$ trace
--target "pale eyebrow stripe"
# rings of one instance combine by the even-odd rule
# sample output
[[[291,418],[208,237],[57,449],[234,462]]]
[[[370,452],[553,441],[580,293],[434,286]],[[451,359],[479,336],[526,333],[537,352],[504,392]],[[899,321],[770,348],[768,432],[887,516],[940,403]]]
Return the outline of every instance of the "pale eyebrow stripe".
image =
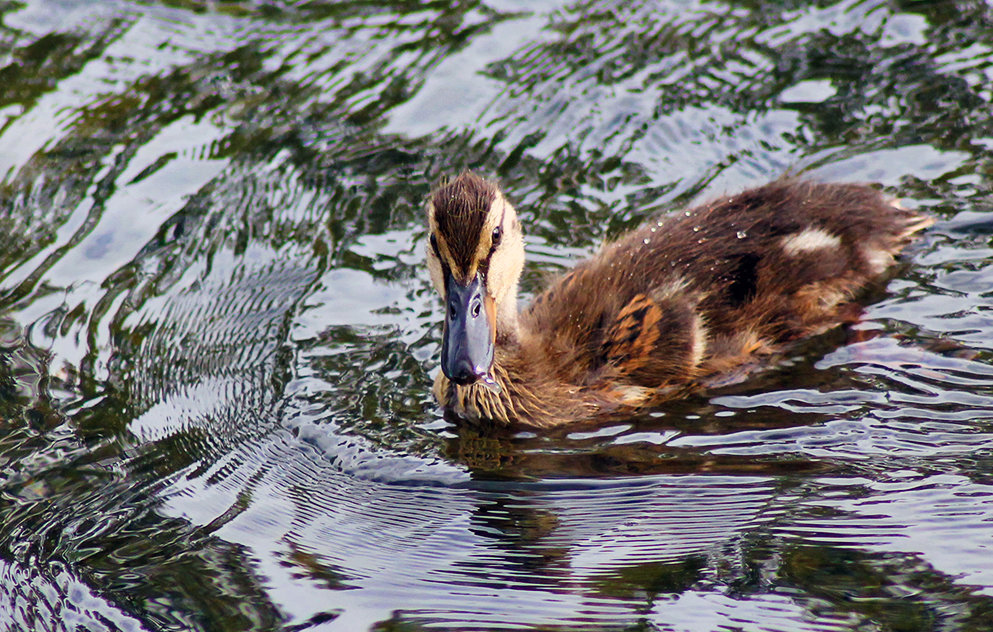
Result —
[[[484,240],[483,236],[481,235],[474,258],[477,264],[486,261],[488,266],[488,260],[492,246],[492,229],[488,240]],[[506,202],[500,197],[494,199],[494,205],[498,199],[503,204],[502,211],[498,226],[502,226],[504,220],[506,215],[507,207]]]

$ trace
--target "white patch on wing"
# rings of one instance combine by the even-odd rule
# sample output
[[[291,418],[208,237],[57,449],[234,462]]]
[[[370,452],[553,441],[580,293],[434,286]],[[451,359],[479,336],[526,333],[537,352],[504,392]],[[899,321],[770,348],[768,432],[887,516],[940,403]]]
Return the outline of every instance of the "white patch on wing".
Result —
[[[891,253],[883,249],[868,247],[864,247],[861,252],[865,258],[868,265],[873,274],[882,274],[894,262],[894,258]]]
[[[836,248],[840,246],[841,242],[840,238],[823,230],[814,228],[808,228],[802,232],[784,237],[781,242],[781,245],[787,255],[795,256],[801,253],[828,248]]]
[[[665,300],[681,294],[685,292],[688,285],[687,281],[683,278],[678,276],[669,280],[652,290],[652,299],[659,301]]]
[[[702,361],[707,348],[707,341],[708,333],[704,324],[702,316],[696,312],[692,327],[691,369],[694,373],[698,368]]]
[[[623,405],[635,407],[643,405],[648,400],[651,390],[647,388],[634,385],[618,385],[614,390],[621,404]]]

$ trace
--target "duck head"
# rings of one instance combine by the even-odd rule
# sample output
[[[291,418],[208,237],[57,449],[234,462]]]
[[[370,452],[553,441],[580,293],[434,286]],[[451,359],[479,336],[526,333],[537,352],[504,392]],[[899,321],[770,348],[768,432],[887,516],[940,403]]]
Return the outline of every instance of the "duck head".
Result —
[[[516,212],[495,184],[470,172],[464,172],[456,178],[437,187],[429,198],[427,209],[428,231],[427,260],[433,284],[444,300],[445,311],[441,366],[445,376],[458,385],[468,385],[478,381],[491,388],[497,388],[492,373],[497,336],[517,335],[517,286],[524,262],[523,240]]]

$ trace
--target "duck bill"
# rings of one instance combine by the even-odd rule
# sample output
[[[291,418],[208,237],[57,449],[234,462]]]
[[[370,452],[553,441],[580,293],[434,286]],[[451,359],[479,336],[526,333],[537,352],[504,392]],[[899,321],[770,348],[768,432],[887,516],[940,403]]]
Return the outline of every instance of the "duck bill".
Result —
[[[448,272],[445,277],[446,297],[446,316],[441,358],[442,369],[446,377],[458,384],[466,385],[481,379],[485,385],[493,382],[490,372],[493,361],[495,334],[495,317],[492,299],[487,296],[485,283],[479,273],[466,285],[459,284]]]

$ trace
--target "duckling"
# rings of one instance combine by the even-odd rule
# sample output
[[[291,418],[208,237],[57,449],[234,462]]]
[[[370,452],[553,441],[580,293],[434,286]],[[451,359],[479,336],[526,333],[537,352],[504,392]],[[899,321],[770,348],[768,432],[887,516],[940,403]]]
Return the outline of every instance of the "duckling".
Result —
[[[546,428],[628,413],[696,392],[781,351],[791,343],[856,319],[860,311],[852,299],[872,281],[883,276],[901,249],[934,219],[906,209],[869,186],[784,179],[675,214],[662,216],[602,247],[597,254],[554,281],[523,310],[518,309],[518,283],[526,257],[517,212],[495,183],[468,171],[434,189],[427,203],[428,240],[427,262],[433,284],[446,305],[440,370],[432,390],[442,407],[457,418],[478,425],[514,425]]]

